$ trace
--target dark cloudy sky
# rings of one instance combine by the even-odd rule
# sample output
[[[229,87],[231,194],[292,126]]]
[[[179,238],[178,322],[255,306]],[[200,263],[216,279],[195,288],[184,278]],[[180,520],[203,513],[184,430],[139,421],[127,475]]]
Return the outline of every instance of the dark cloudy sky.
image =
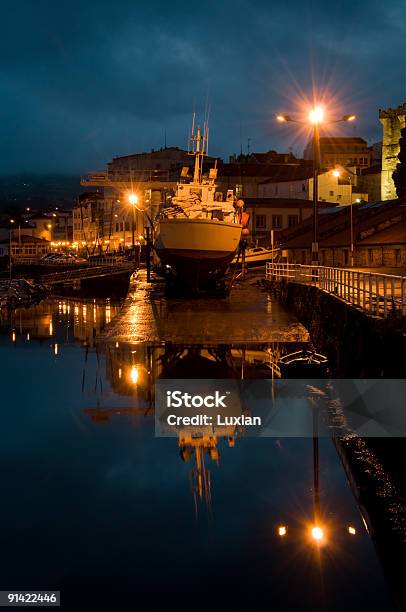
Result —
[[[0,71],[0,124],[1,174],[23,171],[46,172],[80,172],[103,167],[113,156],[162,147],[166,128],[168,145],[185,146],[192,110],[204,113],[207,97],[210,105],[211,154],[225,156],[246,148],[249,137],[251,150],[261,151],[272,148],[302,152],[303,137],[294,125],[275,125],[274,113],[279,110],[301,113],[315,90],[336,116],[355,111],[359,117],[356,128],[345,125],[338,134],[358,134],[373,142],[380,138],[380,125],[377,118],[378,108],[406,103],[406,0],[336,0],[328,5],[325,1],[219,0],[194,1],[158,0],[80,0],[3,0],[1,4]]]

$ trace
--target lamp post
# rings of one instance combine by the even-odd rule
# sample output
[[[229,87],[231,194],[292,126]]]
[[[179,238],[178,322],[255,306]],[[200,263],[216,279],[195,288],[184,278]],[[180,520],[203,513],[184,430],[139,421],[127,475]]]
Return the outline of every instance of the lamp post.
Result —
[[[306,125],[311,124],[313,129],[312,135],[313,147],[313,224],[311,258],[312,265],[319,266],[318,243],[319,234],[318,229],[318,177],[320,166],[320,125],[324,123],[324,112],[323,108],[319,106],[315,106],[309,113],[307,122],[301,121],[294,119],[288,115],[279,114],[275,118],[280,122],[292,122]],[[350,122],[356,119],[356,115],[345,115],[341,118],[326,123]]]
[[[352,190],[352,180],[350,174],[347,174],[347,178],[351,187],[350,192],[350,267],[354,267],[354,242],[353,221],[353,213]],[[333,175],[340,178],[341,173],[338,169],[333,171]]]
[[[15,219],[10,219],[9,238],[9,279],[11,283],[12,277],[12,231],[14,220]]]
[[[134,260],[136,259],[135,256],[135,212],[136,206],[138,202],[138,196],[133,193],[131,193],[128,198],[131,205],[132,211],[132,251]]]

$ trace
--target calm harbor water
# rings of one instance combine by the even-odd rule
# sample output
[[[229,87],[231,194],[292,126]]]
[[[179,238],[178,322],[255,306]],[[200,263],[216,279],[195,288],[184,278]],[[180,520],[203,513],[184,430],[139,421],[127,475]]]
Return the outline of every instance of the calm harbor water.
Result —
[[[185,322],[192,313],[209,308],[204,304],[169,302],[160,297],[146,312],[145,300],[129,303],[51,299],[31,308],[18,310],[1,321],[2,439],[0,446],[1,503],[0,508],[0,589],[60,589],[63,609],[171,609],[185,604],[197,609],[249,606],[264,600],[267,609],[396,610],[377,556],[331,439],[319,439],[318,449],[320,505],[326,544],[316,546],[309,533],[314,521],[315,446],[312,439],[239,438],[219,441],[214,450],[192,448],[181,454],[176,438],[154,438],[153,381],[160,376],[179,377],[179,363],[197,369],[202,376],[269,376],[266,362],[269,348],[307,341],[306,331],[269,303],[266,310],[273,332],[263,330],[263,322],[252,316],[250,345],[235,325],[216,327],[225,310],[240,321],[238,307],[216,304],[220,319],[208,316],[190,346]],[[152,326],[156,308],[161,309],[162,330]],[[287,528],[286,536],[279,535],[281,526]]]

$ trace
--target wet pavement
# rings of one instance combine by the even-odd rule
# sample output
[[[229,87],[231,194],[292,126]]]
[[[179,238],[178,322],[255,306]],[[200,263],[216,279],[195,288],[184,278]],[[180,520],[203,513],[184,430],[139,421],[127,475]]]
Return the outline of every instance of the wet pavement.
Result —
[[[167,299],[164,294],[164,284],[156,278],[150,284],[146,282],[145,271],[141,270],[133,282],[125,304],[120,314],[105,331],[102,337],[102,341],[135,342],[170,342],[174,344],[209,344],[295,342],[309,342],[309,334],[302,324],[291,314],[271,298],[269,294],[261,285],[262,273],[250,273],[244,281],[234,286],[229,297],[221,299],[208,298],[186,299]]]

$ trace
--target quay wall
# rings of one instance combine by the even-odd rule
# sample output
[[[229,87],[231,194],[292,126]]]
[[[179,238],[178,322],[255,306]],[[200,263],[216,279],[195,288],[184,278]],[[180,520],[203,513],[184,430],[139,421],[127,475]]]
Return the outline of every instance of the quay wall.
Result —
[[[293,312],[309,331],[312,342],[317,350],[328,357],[333,376],[352,378],[364,377],[375,378],[383,377],[392,378],[406,378],[406,317],[396,317],[384,319],[369,315],[337,298],[315,287],[283,280],[266,283],[269,289],[287,309]]]

